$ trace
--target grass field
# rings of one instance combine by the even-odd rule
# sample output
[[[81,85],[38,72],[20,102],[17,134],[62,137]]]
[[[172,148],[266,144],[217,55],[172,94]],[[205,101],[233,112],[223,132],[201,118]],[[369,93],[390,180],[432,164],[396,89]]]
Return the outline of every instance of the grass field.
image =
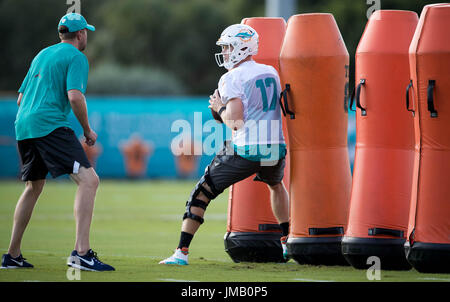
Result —
[[[365,270],[357,270],[350,267],[333,266],[335,267],[299,265],[292,260],[285,264],[276,264],[234,263],[224,250],[223,237],[226,231],[227,192],[218,197],[209,207],[205,217],[205,222],[193,240],[190,251],[190,265],[186,267],[177,267],[158,265],[159,260],[170,256],[178,243],[181,219],[184,212],[185,201],[195,182],[143,181],[132,182],[120,181],[102,181],[97,196],[91,234],[91,246],[98,254],[100,259],[115,267],[117,271],[104,273],[81,272],[81,281],[171,282],[177,281],[226,282],[291,282],[314,281],[368,281]],[[47,184],[41,196],[24,237],[22,251],[24,255],[36,268],[28,270],[0,270],[0,282],[11,281],[68,281],[66,260],[74,246],[74,237],[73,198],[77,187],[71,182],[50,180]],[[8,247],[15,204],[23,189],[23,183],[16,181],[1,181],[0,186],[0,245],[1,253],[5,253]],[[382,271],[380,281],[428,282],[450,281],[450,275],[430,274],[421,274],[414,270],[404,272]]]

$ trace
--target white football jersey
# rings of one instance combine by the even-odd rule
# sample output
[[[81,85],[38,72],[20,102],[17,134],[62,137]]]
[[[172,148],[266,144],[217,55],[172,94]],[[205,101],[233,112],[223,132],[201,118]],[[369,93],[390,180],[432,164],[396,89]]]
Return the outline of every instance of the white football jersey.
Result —
[[[239,98],[242,100],[244,113],[244,126],[236,131],[233,131],[232,142],[237,146],[245,146],[263,144],[285,144],[282,127],[281,110],[279,103],[279,98],[281,91],[280,79],[277,71],[271,65],[260,64],[251,60],[242,63],[237,67],[227,72],[220,78],[218,88],[222,101],[225,105],[230,100],[234,98]]]

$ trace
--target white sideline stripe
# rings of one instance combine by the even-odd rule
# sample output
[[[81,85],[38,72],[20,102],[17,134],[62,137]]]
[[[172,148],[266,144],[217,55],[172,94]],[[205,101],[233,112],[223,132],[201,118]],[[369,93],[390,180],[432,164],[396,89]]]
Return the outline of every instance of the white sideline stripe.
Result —
[[[298,281],[311,282],[336,282],[333,280],[322,280],[306,279],[300,278],[296,278],[292,280]]]
[[[431,280],[442,281],[446,281],[450,282],[450,279],[442,278],[428,277],[424,277],[422,278],[418,278],[416,279],[423,280]]]
[[[129,255],[117,254],[113,254],[111,255],[101,255],[101,257],[106,256],[117,257],[136,258],[147,258],[151,260],[162,260],[168,257],[166,256],[168,255],[162,256],[154,256],[148,255],[150,256],[134,255]],[[208,258],[207,261],[214,261],[226,263],[232,263],[232,260],[217,259],[213,258]]]
[[[25,250],[33,253],[42,253],[49,254],[50,252],[50,251],[34,250],[27,250],[29,249]],[[7,250],[9,248],[0,248],[3,250]]]
[[[227,214],[206,214],[204,218],[210,221],[226,221],[227,219]],[[173,221],[179,221],[180,219],[180,215],[176,214],[168,214],[166,215],[161,215],[158,217],[162,220]]]
[[[105,257],[115,257],[136,258],[147,258],[150,260],[161,260],[167,258],[167,255],[163,256],[157,256],[145,255],[147,256],[141,255],[134,255],[114,254],[103,254],[99,255],[100,258]],[[213,258],[208,258],[207,261],[214,261],[226,263],[232,263],[232,260],[217,259]],[[33,253],[43,254],[47,254],[51,253],[50,251],[34,250],[27,250],[28,252]],[[62,256],[64,255],[57,253],[59,254],[52,253],[55,257],[59,257],[66,260],[68,256]],[[3,250],[7,250],[7,248],[3,248]]]
[[[159,279],[157,280],[172,282],[201,282],[199,281],[191,280],[187,280],[171,279]]]

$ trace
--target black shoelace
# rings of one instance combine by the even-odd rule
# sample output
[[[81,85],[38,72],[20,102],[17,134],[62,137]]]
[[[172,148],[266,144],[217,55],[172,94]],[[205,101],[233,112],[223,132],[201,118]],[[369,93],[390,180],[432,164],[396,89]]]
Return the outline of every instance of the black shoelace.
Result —
[[[94,259],[101,263],[102,263],[98,257],[97,254],[97,252],[96,252],[92,250],[91,249],[92,254],[91,252],[93,259]]]
[[[26,260],[26,258],[25,258],[21,255],[20,254],[17,258],[13,258],[14,260],[21,261]]]

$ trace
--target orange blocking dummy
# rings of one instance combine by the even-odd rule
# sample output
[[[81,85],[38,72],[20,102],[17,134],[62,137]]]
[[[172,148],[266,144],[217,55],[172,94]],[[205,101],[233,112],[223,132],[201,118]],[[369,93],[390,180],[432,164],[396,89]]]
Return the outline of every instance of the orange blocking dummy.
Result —
[[[277,221],[272,212],[270,200],[270,193],[267,185],[261,182],[253,181],[254,175],[230,187],[228,212],[227,229],[224,241],[226,251],[235,262],[243,261],[252,262],[284,262],[280,240],[281,236],[281,230]],[[242,23],[250,26],[256,30],[260,38],[258,54],[253,57],[256,62],[273,66],[279,72],[279,56],[282,43],[284,37],[286,24],[283,18],[262,18],[244,18]],[[289,176],[289,162],[287,155],[284,182],[287,187]],[[286,139],[285,127],[283,133]]]
[[[287,245],[289,255],[299,263],[336,265],[347,264],[341,253],[341,241],[346,228],[351,187],[351,175],[347,142],[348,112],[348,79],[349,55],[335,20],[331,14],[303,14],[291,16],[288,22],[280,57],[280,74],[285,96],[283,102],[288,113],[287,126],[289,141],[290,167],[290,182],[289,186],[291,227]]]
[[[414,174],[408,232],[408,240],[405,245],[407,259],[415,269],[421,272],[450,272],[450,4],[427,5],[423,10],[409,50],[410,66],[410,71],[412,82],[410,109],[415,112],[414,124],[415,132],[415,151]]]
[[[356,52],[356,99],[352,97],[351,104],[356,101],[356,149],[348,227],[342,242],[342,252],[347,261],[355,268],[368,268],[367,259],[372,256],[380,257],[382,269],[411,269],[405,257],[404,248],[407,233],[414,158],[414,127],[412,114],[405,109],[405,88],[410,81],[408,51],[419,18],[415,12],[382,10],[374,12],[368,22]]]

